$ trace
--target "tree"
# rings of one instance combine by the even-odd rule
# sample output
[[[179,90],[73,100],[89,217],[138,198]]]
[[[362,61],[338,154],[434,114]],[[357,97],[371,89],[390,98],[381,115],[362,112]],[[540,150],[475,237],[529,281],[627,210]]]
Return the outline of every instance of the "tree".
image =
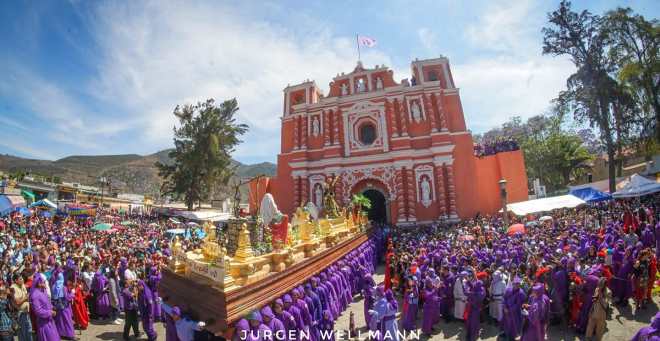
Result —
[[[362,209],[366,209],[367,210],[371,208],[372,207],[371,202],[371,200],[363,194],[354,194],[351,201],[354,206],[358,208],[358,211],[362,211]]]
[[[619,8],[609,12],[604,17],[603,28],[609,39],[609,57],[617,67],[616,76],[621,86],[622,91],[626,92],[636,105],[635,112],[641,128],[640,136],[642,140],[655,138],[655,144],[660,143],[660,62],[659,58],[660,36],[660,26],[657,19],[647,21],[643,16],[633,14],[631,8]]]
[[[234,173],[230,155],[241,141],[239,137],[247,131],[247,125],[237,123],[235,117],[238,110],[238,104],[236,99],[228,100],[217,106],[212,98],[204,102],[200,102],[194,105],[177,106],[173,112],[179,121],[179,127],[173,127],[175,148],[169,153],[172,164],[155,163],[159,170],[159,174],[164,180],[162,187],[162,193],[171,195],[174,199],[183,199],[189,210],[193,210],[194,204],[208,199],[210,190],[218,184],[226,185]]]
[[[607,45],[609,40],[606,31],[602,29],[603,19],[585,10],[580,13],[573,12],[570,7],[570,2],[563,0],[560,4],[558,9],[548,14],[548,19],[551,26],[543,28],[543,54],[568,55],[577,68],[576,72],[567,79],[567,90],[560,93],[559,98],[562,105],[573,109],[576,120],[596,126],[604,143],[608,157],[609,190],[615,192],[615,157],[617,142],[614,138],[613,131],[617,125],[616,118],[612,111],[612,104],[617,94],[616,90],[617,82],[610,75],[612,67],[607,55]]]

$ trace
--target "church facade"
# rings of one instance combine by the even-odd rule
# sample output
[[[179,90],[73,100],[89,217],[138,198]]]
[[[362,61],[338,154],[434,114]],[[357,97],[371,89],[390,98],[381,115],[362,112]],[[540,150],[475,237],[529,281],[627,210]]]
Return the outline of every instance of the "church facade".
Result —
[[[359,63],[351,73],[337,75],[330,84],[328,94],[324,95],[312,80],[285,88],[281,132],[281,152],[278,156],[277,176],[268,186],[282,212],[289,213],[311,201],[322,209],[325,184],[336,176],[335,197],[340,206],[348,204],[353,194],[362,193],[372,200],[372,212],[390,223],[408,224],[469,217],[477,213],[488,214],[495,212],[502,206],[498,181],[507,180],[508,202],[527,200],[527,180],[522,153],[518,150],[481,157],[475,156],[471,133],[467,130],[458,89],[453,79],[448,59],[441,57],[436,59],[416,60],[411,63],[411,78],[396,82],[392,71],[385,66],[365,68]]]

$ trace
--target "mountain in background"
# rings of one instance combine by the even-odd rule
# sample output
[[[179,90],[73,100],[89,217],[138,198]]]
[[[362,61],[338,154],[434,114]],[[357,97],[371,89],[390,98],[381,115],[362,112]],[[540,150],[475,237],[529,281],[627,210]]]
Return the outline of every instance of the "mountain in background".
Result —
[[[99,177],[107,177],[111,179],[112,187],[119,192],[151,195],[158,197],[162,181],[158,174],[158,170],[154,163],[158,162],[167,163],[171,162],[168,154],[170,149],[144,156],[134,154],[86,156],[70,156],[54,161],[29,159],[8,155],[0,155],[0,170],[7,173],[22,172],[50,180],[78,183],[89,185],[96,185]],[[266,162],[250,165],[243,164],[237,161],[233,161],[236,171],[236,178],[249,178],[259,175],[274,176],[276,172],[276,164]],[[219,193],[220,198],[226,195],[234,196],[229,193]]]

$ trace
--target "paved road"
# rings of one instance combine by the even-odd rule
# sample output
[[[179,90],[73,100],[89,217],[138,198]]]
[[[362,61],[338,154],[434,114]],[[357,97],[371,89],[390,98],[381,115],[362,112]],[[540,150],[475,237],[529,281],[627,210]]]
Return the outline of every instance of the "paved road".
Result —
[[[639,329],[648,325],[658,310],[658,299],[654,304],[634,315],[630,308],[619,310],[614,308],[613,318],[608,321],[606,333],[603,340],[621,341],[630,340]],[[123,326],[93,323],[89,328],[80,335],[80,340],[121,340]],[[436,325],[436,331],[430,340],[464,340],[464,323],[456,321],[449,323],[442,321]],[[348,330],[349,322],[349,312],[353,311],[355,315],[356,326],[364,332],[363,300],[357,295],[354,301],[346,312],[341,315],[335,325],[335,330]],[[584,338],[574,334],[572,330],[563,325],[550,327],[548,340],[560,340],[565,341],[580,340]],[[495,325],[482,324],[480,339],[489,340],[497,340],[498,331]],[[164,329],[163,324],[159,323],[155,326],[160,340],[164,340]],[[382,282],[383,277],[382,273],[375,276],[376,283]],[[421,340],[428,340],[428,337],[422,336]],[[422,326],[420,321],[417,326]]]

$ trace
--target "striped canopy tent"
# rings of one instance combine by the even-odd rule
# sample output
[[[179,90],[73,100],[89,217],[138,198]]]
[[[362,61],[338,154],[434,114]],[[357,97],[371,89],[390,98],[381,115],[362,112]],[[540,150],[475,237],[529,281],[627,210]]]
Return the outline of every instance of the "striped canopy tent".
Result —
[[[6,215],[16,210],[16,208],[27,206],[23,197],[18,195],[0,195],[0,216]]]

